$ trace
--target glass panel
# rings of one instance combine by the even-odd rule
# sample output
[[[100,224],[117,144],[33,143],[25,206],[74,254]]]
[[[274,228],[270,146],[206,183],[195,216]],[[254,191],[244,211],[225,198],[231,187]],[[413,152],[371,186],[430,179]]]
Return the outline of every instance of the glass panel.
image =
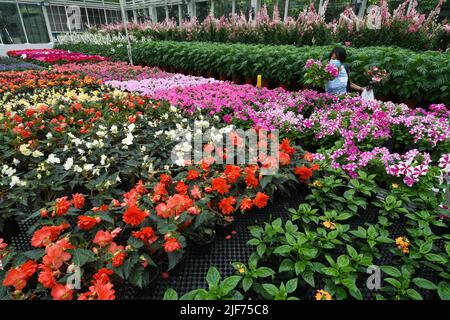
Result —
[[[211,6],[210,1],[204,1],[206,2],[201,2],[195,3],[196,7],[196,16],[199,22],[201,22],[210,14]]]
[[[214,16],[217,18],[219,18],[223,16],[228,17],[232,12],[232,1],[230,0],[214,0]]]
[[[0,36],[2,40],[3,44],[18,44],[26,42],[24,31],[21,24],[19,15],[16,4],[12,3],[0,3]]]
[[[170,5],[168,6],[169,10],[169,18],[175,20],[175,21],[178,25],[179,19],[179,14],[178,5]]]
[[[350,6],[351,2],[347,0],[341,0],[337,1],[330,1],[328,5],[327,10],[325,14],[326,21],[333,21],[334,19],[338,20],[340,15],[346,8]],[[317,4],[316,9],[319,8]]]
[[[164,6],[162,7],[156,7],[157,19],[158,22],[161,22],[165,20],[166,19],[166,15],[165,8]]]
[[[46,43],[50,42],[50,40],[42,8],[38,5],[32,4],[20,4],[20,9],[25,27],[29,43]]]
[[[190,18],[188,14],[188,9],[186,4],[182,4],[180,5],[182,9],[182,19],[185,20],[189,20]]]
[[[86,8],[82,8],[81,11],[82,20],[83,30],[86,30],[89,26],[88,19],[87,14],[88,16],[87,10]]]

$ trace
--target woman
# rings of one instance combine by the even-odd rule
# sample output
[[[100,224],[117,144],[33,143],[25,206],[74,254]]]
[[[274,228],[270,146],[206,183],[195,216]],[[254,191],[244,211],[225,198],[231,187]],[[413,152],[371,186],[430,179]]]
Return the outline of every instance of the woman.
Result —
[[[335,47],[330,54],[329,63],[334,65],[338,68],[339,72],[338,77],[334,79],[329,81],[326,85],[325,89],[327,93],[336,94],[346,94],[350,89],[361,92],[365,89],[355,84],[350,81],[349,72],[348,68],[344,64],[347,55],[345,49],[341,47]]]

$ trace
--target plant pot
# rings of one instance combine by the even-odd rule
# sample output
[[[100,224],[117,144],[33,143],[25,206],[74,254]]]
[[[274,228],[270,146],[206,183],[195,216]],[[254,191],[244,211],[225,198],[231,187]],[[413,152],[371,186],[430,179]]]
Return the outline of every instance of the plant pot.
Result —
[[[196,253],[207,254],[211,252],[212,248],[216,238],[216,232],[213,232],[212,236],[208,239],[204,239],[197,241],[194,240],[192,244],[192,248]]]
[[[19,222],[14,219],[6,219],[3,224],[3,228],[1,232],[0,233],[1,237],[3,237],[6,243],[10,243],[12,238],[12,237],[17,236],[20,232]]]

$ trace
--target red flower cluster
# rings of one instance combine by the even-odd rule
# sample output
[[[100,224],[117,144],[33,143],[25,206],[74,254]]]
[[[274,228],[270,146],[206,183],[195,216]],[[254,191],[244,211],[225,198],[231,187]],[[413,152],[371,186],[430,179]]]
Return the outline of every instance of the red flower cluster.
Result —
[[[28,279],[30,279],[37,270],[38,266],[37,263],[31,260],[29,260],[18,267],[11,269],[7,272],[2,284],[7,287],[12,286],[16,289],[14,290],[22,291],[26,286]]]

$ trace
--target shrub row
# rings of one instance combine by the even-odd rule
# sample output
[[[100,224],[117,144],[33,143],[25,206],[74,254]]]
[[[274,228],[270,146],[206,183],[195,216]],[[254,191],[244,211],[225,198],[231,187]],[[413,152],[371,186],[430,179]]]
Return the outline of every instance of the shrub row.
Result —
[[[246,77],[254,77],[260,74],[265,78],[282,83],[296,82],[302,83],[305,63],[309,58],[326,59],[333,46],[307,46],[303,47],[236,44],[227,44],[196,42],[148,41],[133,44],[133,58],[136,63],[164,68],[173,67],[179,70],[192,70],[198,72],[211,72],[221,75],[242,75]],[[389,80],[376,90],[378,94],[393,100],[400,100],[411,99],[427,103],[450,102],[450,53],[443,53],[427,51],[419,53],[404,49],[385,47],[371,47],[362,49],[347,48],[352,81],[361,85],[367,85],[365,73],[371,66],[378,66],[387,70],[390,75]],[[127,60],[127,52],[126,47],[123,43],[106,46],[87,43],[59,45],[65,49],[87,53],[95,53],[108,56],[115,60]]]

